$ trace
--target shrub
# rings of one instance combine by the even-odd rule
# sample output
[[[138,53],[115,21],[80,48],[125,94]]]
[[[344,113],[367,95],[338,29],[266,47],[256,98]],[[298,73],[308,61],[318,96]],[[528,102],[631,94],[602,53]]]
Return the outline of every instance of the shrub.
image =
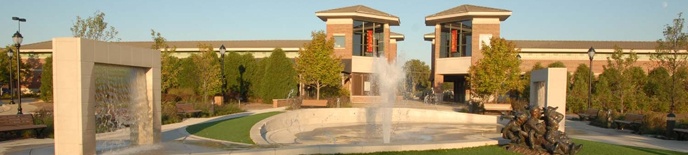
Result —
[[[261,95],[264,103],[269,104],[272,102],[272,99],[286,98],[289,92],[293,89],[295,89],[297,84],[296,79],[296,72],[293,66],[293,62],[288,58],[286,57],[285,52],[278,48],[273,50],[272,54],[265,60],[267,65],[265,68],[265,73],[261,82]]]
[[[214,108],[214,116],[226,115],[231,114],[242,112],[245,112],[237,105],[239,104],[226,104],[222,105],[216,106]]]
[[[41,109],[34,114],[33,118],[35,123],[38,124],[43,124],[47,126],[40,134],[40,136],[50,138],[54,138],[54,118],[53,114],[51,110]]]
[[[161,106],[161,118],[162,124],[168,124],[177,123],[182,121],[182,119],[177,113],[176,103],[174,102],[163,102]]]

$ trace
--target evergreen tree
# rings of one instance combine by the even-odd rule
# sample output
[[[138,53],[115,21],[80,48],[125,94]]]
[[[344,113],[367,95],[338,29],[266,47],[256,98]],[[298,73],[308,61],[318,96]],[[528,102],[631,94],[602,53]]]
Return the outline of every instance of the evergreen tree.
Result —
[[[537,62],[532,68],[523,75],[523,79],[521,82],[522,86],[523,86],[521,90],[521,98],[526,101],[529,101],[530,93],[530,82],[532,71],[544,68],[540,62]]]
[[[272,103],[272,99],[286,98],[288,94],[291,90],[295,89],[297,84],[296,79],[297,74],[294,68],[293,61],[286,57],[285,53],[280,48],[276,48],[272,53],[267,59],[265,70],[265,74],[261,81],[262,93],[262,97],[263,103],[267,104]]]
[[[40,94],[39,98],[45,102],[52,102],[53,100],[53,82],[52,73],[53,75],[52,66],[52,56],[50,56],[46,58],[45,57],[44,62],[45,62],[42,68],[41,79]]]
[[[671,101],[669,100],[671,93],[669,88],[671,87],[671,78],[667,69],[663,67],[658,67],[651,70],[648,74],[648,79],[646,83],[643,88],[644,92],[647,96],[651,102],[649,106],[650,110],[657,112],[663,112],[668,110]]]
[[[589,67],[584,64],[580,64],[573,75],[573,80],[572,84],[571,89],[568,93],[567,98],[567,111],[575,113],[583,112],[585,108],[590,108],[587,103],[589,92],[589,82],[590,78]]]

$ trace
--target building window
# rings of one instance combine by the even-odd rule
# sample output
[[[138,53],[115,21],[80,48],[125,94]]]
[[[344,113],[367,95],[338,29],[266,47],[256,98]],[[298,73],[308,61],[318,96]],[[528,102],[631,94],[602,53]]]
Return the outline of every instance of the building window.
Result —
[[[376,56],[384,55],[384,29],[382,23],[369,22],[363,21],[357,21],[357,20],[353,22],[353,47],[352,54],[355,56]]]
[[[335,41],[334,46],[335,49],[340,49],[345,48],[346,43],[345,38],[345,36],[341,35],[335,35],[334,38]]]
[[[471,51],[472,24],[470,20],[465,21],[445,23],[441,24],[440,47],[440,58],[453,57],[470,57],[472,52]]]

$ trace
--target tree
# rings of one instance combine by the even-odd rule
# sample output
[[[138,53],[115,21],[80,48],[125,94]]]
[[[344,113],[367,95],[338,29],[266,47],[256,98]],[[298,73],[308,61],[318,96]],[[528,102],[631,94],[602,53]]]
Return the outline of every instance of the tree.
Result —
[[[240,76],[241,79],[240,79],[243,83],[240,85],[241,89],[241,95],[245,98],[243,99],[247,99],[251,96],[252,96],[256,95],[257,91],[256,87],[259,83],[257,79],[262,78],[263,73],[258,73],[258,66],[257,61],[254,56],[251,53],[241,54],[240,60],[241,64],[244,69],[243,77]]]
[[[548,68],[566,68],[565,64],[564,63],[560,61],[555,61],[557,62],[554,62],[548,65]]]
[[[18,78],[17,71],[17,58],[18,54],[15,46],[6,45],[0,53],[2,53],[2,56],[0,56],[0,70],[0,82],[5,83],[9,83],[10,69],[11,65],[12,82],[12,86],[17,90],[21,90],[17,86],[16,79]],[[31,64],[25,63],[24,61],[20,61],[19,65],[21,78],[22,83],[25,84],[32,75],[33,71],[31,70],[32,68]],[[7,52],[10,50],[14,51],[11,59],[7,56]]]
[[[530,82],[532,71],[538,70],[544,68],[540,62],[537,62],[532,68],[523,75],[523,78],[521,82],[523,90],[522,88],[521,91],[521,96],[525,101],[529,101],[530,93]]]
[[[643,88],[647,81],[647,76],[645,72],[642,67],[634,66],[628,69],[625,74],[625,78],[629,79],[630,85],[631,86],[629,90],[630,92],[629,96],[626,99],[625,103],[628,103],[628,111],[635,111],[639,110],[646,111],[650,105],[648,105],[648,100],[647,96],[643,90]]]
[[[567,104],[567,111],[575,113],[583,112],[584,107],[590,108],[587,104],[588,94],[590,90],[589,87],[589,82],[590,75],[588,66],[584,64],[580,64],[575,71],[573,75],[573,80],[570,91],[568,92],[566,104]]]
[[[42,68],[41,77],[40,95],[39,98],[45,102],[52,102],[53,100],[53,82],[52,73],[53,75],[52,66],[52,56],[50,56],[46,58],[45,57],[44,62],[45,62]]]
[[[191,56],[191,58],[196,68],[195,79],[196,77],[197,87],[196,91],[202,98],[203,104],[208,103],[207,99],[212,96],[220,93],[221,88],[222,84],[220,66],[218,57],[213,49],[213,46],[209,44],[199,44],[198,47],[201,54],[195,54]]]
[[[155,31],[151,29],[151,37],[154,42],[154,44],[150,47],[155,50],[161,50],[161,80],[162,80],[161,84],[161,88],[163,93],[167,93],[169,89],[179,87],[178,77],[180,70],[180,66],[179,59],[171,54],[176,53],[176,47],[169,47],[166,40],[160,33]]]
[[[671,82],[671,78],[669,72],[666,68],[660,66],[660,67],[655,68],[648,73],[648,79],[646,83],[643,87],[644,92],[647,96],[653,105],[649,105],[649,109],[656,112],[662,112],[668,110],[671,103],[669,95],[671,95],[670,88]]]
[[[339,58],[334,53],[334,39],[328,39],[324,31],[318,31],[311,34],[312,38],[311,42],[305,44],[303,49],[299,49],[299,55],[296,62],[296,70],[299,76],[299,82],[304,84],[313,86],[316,90],[316,99],[319,100],[321,88],[331,86],[337,86],[341,84],[341,78],[340,73],[344,70]]]
[[[634,105],[629,105],[629,103],[624,101],[628,100],[626,97],[637,93],[636,89],[633,89],[638,87],[629,78],[632,76],[629,76],[630,69],[635,62],[636,62],[638,58],[635,52],[631,50],[628,54],[624,54],[623,49],[617,46],[615,46],[611,57],[607,57],[607,65],[603,67],[607,70],[607,68],[615,70],[615,74],[608,74],[609,81],[610,90],[611,88],[615,100],[612,102],[617,102],[618,109],[622,114],[626,111],[628,106],[636,106]]]
[[[616,87],[611,87],[614,83],[615,77],[619,77],[617,69],[611,68],[605,68],[602,74],[599,75],[598,80],[594,85],[594,95],[595,99],[593,104],[593,108],[599,108],[605,110],[610,110],[615,108],[613,103],[618,101],[613,94],[617,91]]]
[[[76,21],[70,29],[74,37],[79,37],[101,41],[117,41],[121,40],[117,37],[118,31],[112,26],[108,27],[108,22],[105,22],[105,13],[97,11],[92,15],[94,16],[83,19],[79,16],[77,16]]]
[[[417,59],[413,59],[406,62],[405,63],[403,68],[406,73],[406,86],[407,90],[405,91],[409,91],[413,94],[416,94],[421,91],[423,91],[429,88],[431,83],[429,79],[430,75],[430,69],[428,65],[424,62]]]
[[[483,43],[482,53],[485,56],[475,64],[470,66],[469,72],[470,76],[469,81],[472,94],[480,98],[485,101],[489,101],[489,99],[495,99],[504,94],[508,91],[513,90],[521,89],[523,85],[521,84],[520,79],[521,72],[519,68],[520,62],[517,57],[520,50],[516,49],[514,43],[501,38],[493,37],[490,41],[490,47]]]
[[[661,66],[667,69],[671,78],[670,93],[669,97],[671,102],[670,113],[673,113],[674,108],[676,101],[677,103],[676,93],[678,90],[676,87],[679,83],[675,76],[679,69],[680,68],[686,67],[688,53],[684,52],[688,49],[688,35],[683,31],[685,19],[682,17],[682,13],[679,13],[677,18],[673,20],[672,25],[665,25],[665,28],[663,32],[664,38],[657,41],[658,45],[656,49],[656,53],[651,56],[651,59],[657,62]]]
[[[272,53],[267,59],[262,61],[267,61],[263,77],[261,81],[262,99],[264,103],[272,103],[272,99],[284,98],[288,95],[291,90],[295,89],[297,83],[296,78],[297,74],[294,68],[293,61],[286,57],[285,53],[279,48],[275,48]]]

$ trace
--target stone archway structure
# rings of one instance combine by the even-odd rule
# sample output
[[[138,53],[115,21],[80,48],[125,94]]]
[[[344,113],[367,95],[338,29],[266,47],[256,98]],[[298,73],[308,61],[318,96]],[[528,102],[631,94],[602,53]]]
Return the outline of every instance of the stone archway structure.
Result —
[[[147,102],[147,109],[143,110],[145,117],[150,119],[139,119],[136,128],[132,128],[131,136],[134,144],[142,145],[155,143],[160,141],[161,121],[161,73],[160,52],[155,50],[125,46],[115,43],[103,42],[80,38],[56,38],[52,39],[53,55],[53,69],[55,140],[55,154],[96,154],[95,93],[96,88],[93,73],[95,64],[102,64],[141,68],[145,71],[145,83]],[[153,133],[146,135],[140,135],[136,133]]]

